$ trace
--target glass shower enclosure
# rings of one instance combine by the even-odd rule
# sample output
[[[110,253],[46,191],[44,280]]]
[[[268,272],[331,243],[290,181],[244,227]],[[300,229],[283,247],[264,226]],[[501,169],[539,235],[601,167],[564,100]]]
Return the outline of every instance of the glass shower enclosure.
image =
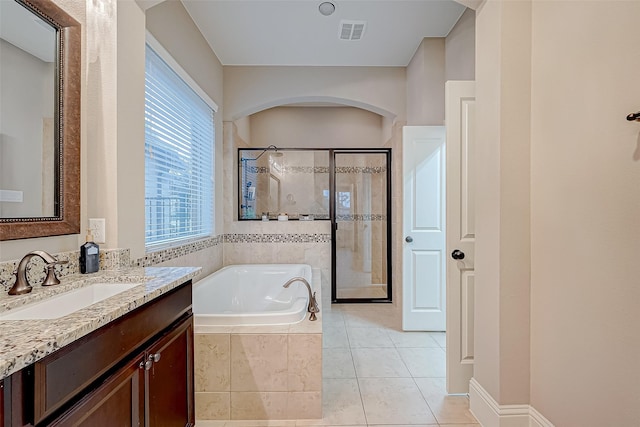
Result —
[[[330,207],[332,220],[332,255],[333,261],[332,276],[332,301],[338,303],[371,302],[392,302],[391,283],[391,269],[389,241],[391,233],[390,215],[391,211],[390,196],[391,181],[390,166],[390,149],[380,150],[334,150],[331,165],[331,192],[334,196]]]
[[[331,221],[332,261],[331,276],[331,300],[335,303],[355,303],[392,302],[390,237],[391,233],[391,149],[282,149],[271,146],[266,148],[238,148],[238,220],[276,220],[280,213],[286,213],[289,220],[308,219]]]

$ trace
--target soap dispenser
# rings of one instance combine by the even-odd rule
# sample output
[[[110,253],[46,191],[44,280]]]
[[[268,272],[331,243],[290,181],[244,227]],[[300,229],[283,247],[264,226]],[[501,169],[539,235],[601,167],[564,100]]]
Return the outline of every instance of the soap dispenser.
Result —
[[[87,273],[93,273],[99,271],[99,246],[93,242],[93,235],[91,234],[91,230],[87,230],[86,243],[80,247],[80,255],[79,262],[80,272],[84,274]]]

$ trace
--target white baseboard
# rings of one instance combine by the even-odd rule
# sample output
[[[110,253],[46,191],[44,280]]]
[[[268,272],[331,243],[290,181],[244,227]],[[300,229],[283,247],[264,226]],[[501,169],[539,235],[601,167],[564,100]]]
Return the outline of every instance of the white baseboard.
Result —
[[[540,413],[533,407],[530,407],[530,427],[554,427],[554,425]]]
[[[470,410],[483,427],[554,427],[552,423],[548,420],[534,408],[527,404],[513,405],[500,405],[495,400],[473,377],[470,382]]]

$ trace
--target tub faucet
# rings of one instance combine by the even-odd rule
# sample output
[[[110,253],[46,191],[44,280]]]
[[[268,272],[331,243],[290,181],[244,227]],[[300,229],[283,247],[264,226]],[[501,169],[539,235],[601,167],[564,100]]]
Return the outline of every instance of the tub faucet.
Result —
[[[46,252],[42,251],[32,251],[22,258],[15,273],[16,277],[15,283],[8,292],[9,295],[19,295],[28,293],[32,291],[32,287],[27,278],[27,266],[30,260],[35,256],[42,258],[45,261],[47,270],[47,275],[42,285],[47,286],[56,285],[60,283],[59,279],[55,276],[55,264],[66,264],[69,261],[59,261],[54,257]]]
[[[312,294],[311,286],[305,278],[301,277],[294,277],[286,282],[282,287],[287,288],[294,282],[299,281],[305,284],[309,294],[308,312],[311,313],[309,319],[311,321],[317,320],[316,313],[320,312],[315,296],[316,294],[314,291]]]

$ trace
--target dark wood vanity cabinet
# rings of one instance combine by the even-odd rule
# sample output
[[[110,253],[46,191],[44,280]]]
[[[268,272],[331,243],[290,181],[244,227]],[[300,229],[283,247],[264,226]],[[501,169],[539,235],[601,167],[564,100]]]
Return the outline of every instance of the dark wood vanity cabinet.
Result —
[[[101,386],[49,425],[53,427],[72,426],[97,427],[126,426],[185,426],[193,424],[192,379],[189,356],[191,355],[192,317],[190,316],[153,344],[144,352],[110,376]]]
[[[21,393],[4,393],[12,400],[10,425],[109,427],[113,426],[176,427],[195,425],[193,375],[193,318],[191,310],[191,281],[146,304],[9,377],[14,390]]]
[[[141,355],[115,373],[99,387],[90,393],[67,412],[53,421],[49,425],[58,427],[63,426],[86,426],[99,427],[122,426],[144,426],[144,371],[139,366],[143,361],[143,356]]]
[[[151,368],[147,371],[146,386],[147,426],[182,426],[195,425],[193,375],[193,326],[191,317],[188,322],[185,322],[151,347],[146,362],[153,361]]]

